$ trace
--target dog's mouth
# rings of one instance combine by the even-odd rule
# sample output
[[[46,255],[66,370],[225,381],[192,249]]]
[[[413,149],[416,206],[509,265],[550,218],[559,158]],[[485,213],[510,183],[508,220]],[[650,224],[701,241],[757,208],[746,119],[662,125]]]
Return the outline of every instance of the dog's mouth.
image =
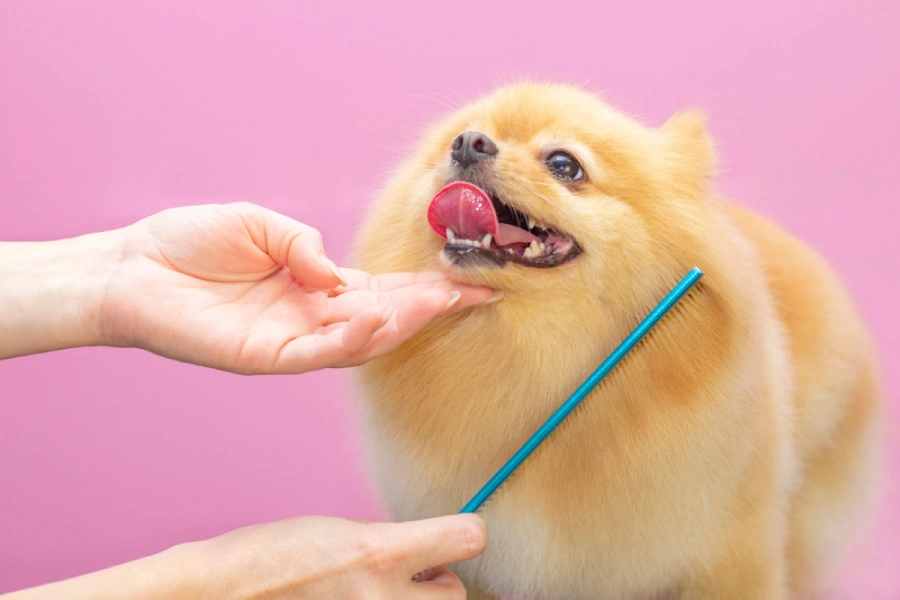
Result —
[[[455,265],[475,264],[486,261],[502,266],[509,262],[535,268],[549,268],[558,266],[578,256],[581,250],[574,240],[553,227],[536,221],[528,215],[503,202],[499,198],[468,182],[457,181],[441,189],[431,202],[428,212],[428,221],[433,230],[445,240],[444,254]]]

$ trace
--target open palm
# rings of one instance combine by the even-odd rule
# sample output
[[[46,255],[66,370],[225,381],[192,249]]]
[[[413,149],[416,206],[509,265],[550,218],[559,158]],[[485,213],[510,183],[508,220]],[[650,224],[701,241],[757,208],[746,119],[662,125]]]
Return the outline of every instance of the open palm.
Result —
[[[339,270],[325,258],[320,233],[289,218],[250,204],[231,204],[171,209],[130,226],[121,261],[106,291],[103,307],[104,330],[113,345],[141,347],[170,358],[240,373],[296,373],[323,368],[356,365],[396,348],[437,316],[489,301],[494,297],[490,289],[469,287],[449,281],[441,273],[371,275],[350,269]]]

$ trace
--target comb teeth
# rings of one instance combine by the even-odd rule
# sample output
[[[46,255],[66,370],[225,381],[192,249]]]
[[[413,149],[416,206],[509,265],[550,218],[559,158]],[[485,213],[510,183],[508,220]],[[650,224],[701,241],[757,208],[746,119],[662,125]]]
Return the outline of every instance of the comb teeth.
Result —
[[[531,437],[472,498],[459,512],[464,513],[472,513],[478,510],[491,496],[540,445],[570,414],[581,402],[628,354],[635,347],[643,342],[647,333],[687,294],[704,274],[695,266],[638,325],[586,380],[548,419]],[[676,311],[674,315],[683,317],[682,311]]]

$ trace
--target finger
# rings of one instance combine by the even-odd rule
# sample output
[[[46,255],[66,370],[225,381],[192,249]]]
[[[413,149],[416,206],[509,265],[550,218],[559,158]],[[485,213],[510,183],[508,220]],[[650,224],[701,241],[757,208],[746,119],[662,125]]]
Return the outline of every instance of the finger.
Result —
[[[460,514],[404,523],[388,524],[383,533],[385,546],[402,549],[401,556],[406,557],[405,568],[412,575],[426,569],[451,563],[469,560],[481,554],[487,546],[488,538],[486,526],[479,516],[472,514]]]
[[[459,299],[455,304],[456,310],[493,301],[495,293],[487,288],[474,288],[447,281],[430,283],[416,284],[398,288],[388,292],[369,290],[355,290],[342,292],[328,300],[329,310],[329,317],[325,323],[331,323],[349,320],[357,312],[375,304],[387,302],[398,307],[417,300],[423,293],[431,289],[440,290],[447,293],[447,303],[450,299],[449,295],[459,295]]]
[[[464,600],[466,596],[466,591],[462,582],[456,574],[446,567],[440,566],[425,570],[417,581],[410,583],[411,593],[407,595],[411,598],[427,600]]]
[[[392,273],[377,275],[372,275],[366,272],[352,269],[342,269],[349,287],[356,289],[365,289],[387,291],[410,285],[452,281],[442,273],[434,271],[426,272],[414,272]]]
[[[462,300],[462,293],[455,290],[451,291],[432,289],[423,292],[408,302],[399,306],[394,318],[387,323],[376,342],[383,344],[387,348],[395,348],[409,339],[437,317],[457,311]],[[472,297],[467,297],[470,302]]]
[[[389,305],[396,306],[404,304],[430,288],[423,286],[411,286],[390,292],[381,292],[369,290],[356,290],[342,292],[335,296],[328,298],[327,303],[327,316],[322,323],[326,325],[348,321],[356,314],[373,306],[380,305]]]
[[[500,298],[490,296],[486,291],[479,288],[462,288],[462,292],[454,290],[449,292],[438,288],[428,289],[405,303],[399,305],[393,318],[376,333],[360,355],[355,356],[347,362],[338,366],[355,366],[393,351],[409,340],[436,318],[446,316],[474,306],[487,304]],[[503,295],[498,292],[499,297]]]
[[[362,350],[368,343],[379,329],[383,327],[392,317],[396,310],[393,306],[382,304],[360,312],[348,321],[342,332],[342,341],[345,352],[344,358]]]
[[[302,336],[287,343],[276,356],[273,367],[273,372],[296,374],[336,366],[357,354],[368,344],[377,330],[383,326],[392,316],[394,309],[376,305],[358,313],[346,323],[323,334]]]
[[[410,339],[431,321],[446,312],[454,312],[459,298],[453,299],[456,294],[435,289],[427,290],[405,304],[397,308],[392,318],[374,334],[372,338],[362,350],[336,366],[344,367],[355,366],[391,352]]]
[[[236,208],[247,227],[255,244],[272,258],[278,265],[288,268],[296,279],[303,284],[319,289],[330,289],[346,283],[341,272],[325,254],[322,237],[319,231],[295,220],[270,210],[250,204],[238,204]]]
[[[459,304],[463,296],[457,292],[449,292],[438,289],[430,289],[421,293],[404,304],[398,306],[392,318],[376,332],[363,350],[334,366],[345,367],[356,366],[393,351],[409,340],[433,320],[439,317],[456,312],[470,306],[471,298],[464,304]],[[333,324],[326,327],[326,331],[335,326]]]

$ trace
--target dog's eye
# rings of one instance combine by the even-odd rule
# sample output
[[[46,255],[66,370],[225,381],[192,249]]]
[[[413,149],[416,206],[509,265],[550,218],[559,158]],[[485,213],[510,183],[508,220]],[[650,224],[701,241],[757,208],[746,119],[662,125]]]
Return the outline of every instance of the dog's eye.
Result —
[[[545,162],[548,169],[553,176],[563,181],[575,181],[581,179],[584,175],[581,167],[577,161],[570,155],[564,152],[556,152],[548,157]]]

